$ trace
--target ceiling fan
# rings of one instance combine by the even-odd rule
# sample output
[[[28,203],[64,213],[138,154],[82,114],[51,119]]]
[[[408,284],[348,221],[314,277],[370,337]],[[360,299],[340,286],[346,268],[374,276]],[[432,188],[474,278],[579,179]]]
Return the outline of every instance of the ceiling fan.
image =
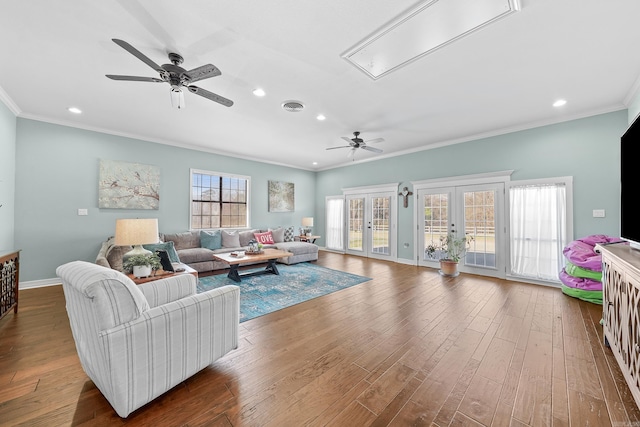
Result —
[[[327,150],[342,148],[351,148],[346,157],[352,157],[355,153],[358,148],[377,153],[382,153],[383,150],[376,148],[368,146],[367,144],[374,143],[379,143],[385,140],[382,138],[378,138],[366,141],[359,137],[360,133],[359,131],[353,132],[354,138],[342,137],[341,138],[350,144],[345,146],[331,147],[327,148]]]
[[[170,92],[172,104],[175,108],[180,109],[185,108],[183,89],[228,107],[233,106],[233,101],[211,92],[191,84],[191,83],[205,79],[221,75],[221,71],[215,66],[211,64],[206,64],[191,70],[186,70],[179,65],[183,63],[183,57],[176,53],[169,53],[168,56],[171,63],[160,65],[157,64],[128,43],[122,40],[116,39],[111,40],[159,73],[160,78],[152,77],[144,77],[106,74],[106,77],[114,80],[146,82],[168,82],[171,86]]]

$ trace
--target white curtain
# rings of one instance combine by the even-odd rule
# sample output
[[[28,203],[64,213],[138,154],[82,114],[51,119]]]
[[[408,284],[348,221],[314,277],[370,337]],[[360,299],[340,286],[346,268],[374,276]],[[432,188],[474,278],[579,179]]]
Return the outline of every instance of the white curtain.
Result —
[[[326,197],[326,248],[329,249],[343,251],[344,249],[344,197]]]
[[[567,201],[566,186],[562,184],[512,186],[510,190],[510,254],[511,274],[518,276],[547,280],[558,281],[558,274],[564,265],[563,249],[567,244],[566,238],[567,210]]]

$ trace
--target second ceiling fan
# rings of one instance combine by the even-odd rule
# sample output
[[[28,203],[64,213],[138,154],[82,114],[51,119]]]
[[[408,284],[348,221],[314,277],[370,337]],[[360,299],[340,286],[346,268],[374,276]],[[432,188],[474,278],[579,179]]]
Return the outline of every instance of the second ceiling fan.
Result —
[[[346,157],[353,157],[357,149],[362,149],[373,152],[382,154],[383,150],[376,148],[368,146],[367,144],[374,143],[379,143],[385,140],[382,138],[377,138],[365,141],[359,137],[360,133],[359,131],[353,132],[354,138],[342,137],[341,138],[350,144],[345,146],[330,147],[326,150],[331,150],[341,148],[351,148],[348,153]]]

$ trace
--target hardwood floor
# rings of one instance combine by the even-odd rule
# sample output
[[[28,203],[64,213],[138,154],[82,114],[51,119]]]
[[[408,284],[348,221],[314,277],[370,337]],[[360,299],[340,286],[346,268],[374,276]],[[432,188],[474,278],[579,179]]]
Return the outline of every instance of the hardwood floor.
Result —
[[[80,367],[64,306],[64,297],[60,286],[21,291],[19,315],[9,315],[0,322],[0,425],[56,426],[61,425],[219,426],[462,426],[621,426],[640,425],[640,414],[610,351],[602,346],[601,307],[565,296],[558,289],[469,275],[444,279],[435,270],[325,252],[321,251],[317,264],[375,278],[369,282],[242,323],[239,348],[128,417],[120,419]]]

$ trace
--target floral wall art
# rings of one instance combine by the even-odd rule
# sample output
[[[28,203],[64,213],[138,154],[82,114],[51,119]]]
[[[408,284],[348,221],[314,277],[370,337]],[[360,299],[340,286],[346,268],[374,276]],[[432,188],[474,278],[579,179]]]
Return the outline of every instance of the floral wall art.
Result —
[[[99,208],[128,209],[159,209],[160,168],[156,166],[108,160],[100,160],[99,169],[99,177],[98,204]]]
[[[269,212],[294,212],[294,183],[290,183],[277,181],[268,181],[268,208]]]

